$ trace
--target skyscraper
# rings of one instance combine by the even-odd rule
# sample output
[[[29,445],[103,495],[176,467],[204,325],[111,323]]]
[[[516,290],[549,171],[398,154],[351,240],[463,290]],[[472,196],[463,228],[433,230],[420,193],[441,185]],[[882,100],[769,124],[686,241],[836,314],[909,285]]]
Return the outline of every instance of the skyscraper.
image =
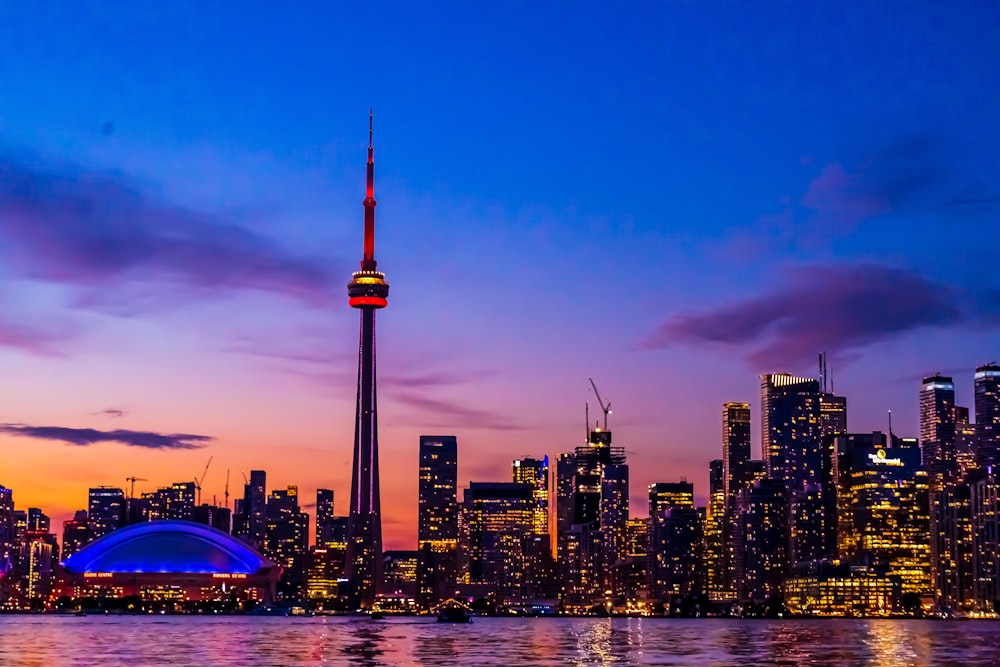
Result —
[[[372,121],[370,116],[370,132],[367,163],[366,196],[364,200],[364,240],[361,270],[354,273],[348,288],[350,307],[361,309],[358,382],[346,568],[346,576],[355,585],[362,607],[370,607],[382,578],[382,542],[378,453],[375,326],[375,310],[386,307],[389,288],[383,273],[378,271],[374,253],[375,228],[374,165],[372,135]]]
[[[749,462],[751,458],[751,412],[749,403],[729,402],[723,405],[722,420],[723,457],[722,462],[722,489],[724,505],[721,520],[722,535],[721,533],[722,550],[720,562],[719,596],[730,599],[735,596],[734,575],[735,544],[734,539],[734,523],[736,500],[739,491],[752,483]]]
[[[516,483],[528,484],[532,487],[535,500],[534,515],[534,531],[536,535],[549,535],[549,459],[546,455],[542,460],[528,457],[514,460],[512,468],[512,481]]]
[[[706,593],[713,599],[724,599],[728,598],[725,571],[726,563],[724,555],[725,547],[725,506],[723,460],[719,459],[710,462],[709,492],[709,504],[707,510],[704,531],[705,548],[704,552]]]
[[[788,503],[784,485],[780,480],[768,478],[757,481],[738,493],[735,514],[735,582],[739,600],[762,600],[779,594],[784,579],[789,569],[788,552],[789,548]]]
[[[90,539],[95,540],[121,527],[125,520],[125,497],[122,489],[112,487],[102,486],[89,489],[88,498],[88,519]]]
[[[922,465],[928,473],[932,490],[939,490],[945,482],[952,479],[957,473],[957,460],[955,448],[956,431],[955,424],[955,392],[952,377],[936,374],[923,379],[919,402],[921,451]]]
[[[71,556],[90,541],[89,529],[86,511],[81,510],[76,512],[73,519],[64,521],[61,556],[63,560]]]
[[[532,488],[527,484],[472,482],[464,492],[463,513],[463,541],[466,547],[463,551],[463,571],[468,583],[487,583],[492,585],[501,600],[520,600],[525,596],[528,580],[534,516]]]
[[[262,470],[251,470],[248,485],[246,483],[242,508],[244,516],[245,537],[246,541],[262,552],[265,546],[266,536],[267,510],[266,505],[266,472]]]
[[[421,604],[425,606],[434,602],[444,593],[446,588],[455,584],[457,575],[457,552],[459,536],[459,524],[457,492],[457,465],[458,453],[456,436],[424,436],[419,439],[418,527],[418,549],[419,555],[417,573],[418,591]]]
[[[285,490],[274,490],[268,499],[267,506],[266,536],[264,553],[282,568],[278,589],[279,596],[292,599],[299,598],[304,590],[308,548],[309,515],[300,511],[298,500],[298,487],[289,485]]]
[[[316,496],[316,545],[319,547],[326,547],[332,540],[333,525],[332,523],[335,517],[334,508],[334,491],[330,489],[317,489]]]
[[[762,447],[769,477],[783,482],[787,493],[795,493],[807,484],[820,481],[822,473],[822,450],[820,432],[820,390],[818,381],[784,374],[769,374],[761,376]]]
[[[977,443],[976,450],[977,462],[980,467],[1000,464],[1000,365],[992,363],[978,367],[974,377],[976,437]]]

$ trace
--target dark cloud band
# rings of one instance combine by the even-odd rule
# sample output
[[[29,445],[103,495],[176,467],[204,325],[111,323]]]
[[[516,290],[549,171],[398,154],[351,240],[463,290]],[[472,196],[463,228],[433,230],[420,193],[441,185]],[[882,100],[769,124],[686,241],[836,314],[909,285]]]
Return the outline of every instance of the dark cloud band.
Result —
[[[124,430],[103,431],[87,428],[75,428],[48,426],[35,426],[19,424],[0,424],[0,432],[20,437],[61,442],[76,446],[88,446],[105,442],[117,443],[132,447],[161,450],[186,450],[199,449],[214,439],[210,436],[187,434],[163,434],[151,432]]]

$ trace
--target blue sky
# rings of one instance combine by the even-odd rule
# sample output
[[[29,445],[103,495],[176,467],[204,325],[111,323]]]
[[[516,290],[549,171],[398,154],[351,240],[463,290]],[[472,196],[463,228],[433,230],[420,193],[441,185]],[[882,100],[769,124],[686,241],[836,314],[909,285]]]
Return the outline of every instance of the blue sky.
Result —
[[[960,403],[970,404],[972,368],[999,356],[1000,278],[997,274],[1000,83],[999,9],[986,3],[454,3],[241,5],[174,2],[81,6],[71,3],[0,7],[0,294],[0,355],[11,379],[0,387],[4,423],[208,436],[206,449],[167,451],[110,443],[77,446],[42,484],[36,467],[66,445],[3,435],[12,455],[0,470],[23,499],[65,513],[82,504],[83,486],[159,469],[163,485],[200,470],[210,454],[234,469],[268,467],[274,482],[346,489],[357,326],[342,289],[360,256],[366,114],[374,106],[378,256],[392,286],[389,308],[379,315],[383,441],[400,545],[410,538],[418,435],[431,429],[460,435],[463,481],[504,478],[511,456],[554,454],[578,445],[590,375],[616,405],[612,426],[634,461],[633,499],[639,509],[646,484],[686,476],[704,493],[708,459],[718,457],[721,402],[757,401],[758,373],[783,370],[812,374],[816,352],[830,352],[838,389],[849,395],[851,430],[879,429],[889,408],[915,434],[918,378],[936,370],[955,373]]]

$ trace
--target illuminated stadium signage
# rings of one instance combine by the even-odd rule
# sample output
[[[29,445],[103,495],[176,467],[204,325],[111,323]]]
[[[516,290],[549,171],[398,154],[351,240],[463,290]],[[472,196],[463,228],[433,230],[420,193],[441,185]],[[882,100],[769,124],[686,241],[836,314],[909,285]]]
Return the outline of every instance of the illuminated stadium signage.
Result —
[[[246,579],[248,575],[240,573],[213,573],[212,577],[216,579]]]
[[[86,578],[111,578],[114,576],[113,573],[107,572],[88,572],[83,575]]]
[[[902,466],[904,462],[899,458],[887,458],[886,450],[880,449],[873,453],[868,453],[868,457],[870,461],[878,465],[895,466]]]

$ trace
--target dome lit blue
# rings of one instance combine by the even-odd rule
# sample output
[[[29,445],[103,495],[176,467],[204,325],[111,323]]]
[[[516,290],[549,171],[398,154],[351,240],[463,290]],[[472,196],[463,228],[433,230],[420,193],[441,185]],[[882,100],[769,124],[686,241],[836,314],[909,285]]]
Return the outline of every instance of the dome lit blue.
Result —
[[[175,520],[163,520],[132,525],[115,531],[86,546],[62,563],[66,570],[72,573],[142,573],[241,574],[250,575],[275,566],[272,562],[248,545],[219,530],[197,523]]]

